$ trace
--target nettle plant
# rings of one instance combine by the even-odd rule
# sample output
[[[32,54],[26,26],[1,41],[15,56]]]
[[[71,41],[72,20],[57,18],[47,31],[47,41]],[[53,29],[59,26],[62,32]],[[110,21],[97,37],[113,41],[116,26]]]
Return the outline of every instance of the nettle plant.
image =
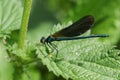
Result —
[[[54,42],[58,47],[58,57],[57,55],[58,60],[55,60],[56,52],[54,51],[51,53],[50,49],[43,44],[36,40],[36,41],[32,42],[28,39],[26,38],[28,23],[32,1],[30,0],[24,0],[22,4],[22,0],[1,0],[0,3],[0,55],[0,61],[1,65],[0,66],[0,80],[12,80],[12,79],[16,80],[20,79],[21,80],[31,79],[32,80],[40,80],[45,79],[40,76],[42,70],[41,66],[45,65],[49,71],[48,72],[50,71],[56,75],[57,76],[61,76],[65,79],[82,80],[119,80],[120,78],[120,60],[119,53],[120,55],[120,50],[116,49],[111,45],[110,40],[112,38],[111,35],[113,36],[112,31],[110,36],[107,40],[107,38],[104,39],[96,38],[80,40],[68,41],[58,42]],[[65,25],[65,24],[61,25],[59,24],[54,26],[53,30],[52,31],[53,33],[65,27],[72,24],[70,21],[69,23]],[[112,23],[109,20],[100,24],[102,25],[106,23]],[[46,32],[44,35],[48,36],[51,33]],[[37,67],[39,66],[39,72],[37,68]],[[43,36],[39,36],[40,38]],[[116,34],[118,34],[117,31]],[[88,34],[83,34],[86,35]]]

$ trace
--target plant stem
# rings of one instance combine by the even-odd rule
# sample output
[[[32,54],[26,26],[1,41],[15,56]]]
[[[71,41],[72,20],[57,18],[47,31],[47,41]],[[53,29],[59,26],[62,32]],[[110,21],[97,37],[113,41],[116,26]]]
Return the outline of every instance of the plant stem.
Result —
[[[23,14],[22,18],[20,31],[19,36],[20,34],[19,38],[18,47],[22,49],[24,48],[24,47],[26,36],[28,24],[30,11],[31,9],[32,0],[25,0],[24,3],[24,7]]]

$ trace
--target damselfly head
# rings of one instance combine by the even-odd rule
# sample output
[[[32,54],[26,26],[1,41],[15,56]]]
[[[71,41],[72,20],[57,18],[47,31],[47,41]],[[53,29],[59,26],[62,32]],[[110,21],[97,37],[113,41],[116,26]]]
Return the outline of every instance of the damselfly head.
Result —
[[[45,43],[46,38],[44,37],[43,36],[40,40],[41,43]]]

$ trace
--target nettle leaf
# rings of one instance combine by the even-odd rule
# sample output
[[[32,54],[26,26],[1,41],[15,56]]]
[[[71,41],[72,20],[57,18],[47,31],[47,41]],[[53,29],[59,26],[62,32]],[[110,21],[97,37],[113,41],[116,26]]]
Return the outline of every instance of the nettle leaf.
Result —
[[[105,42],[101,42],[99,38],[93,38],[89,39],[78,40],[70,41],[66,41],[54,42],[58,47],[59,51],[58,56],[55,61],[56,52],[55,50],[52,54],[49,47],[47,49],[42,43],[38,50],[37,49],[38,57],[42,59],[43,64],[47,66],[48,69],[58,76],[61,75],[66,79],[68,79],[70,78],[74,80],[110,80],[119,80],[120,78],[120,59],[118,55],[120,52],[119,50],[116,50],[104,41]],[[53,33],[61,28],[64,28],[59,24],[53,28]],[[71,24],[70,22],[69,24]],[[104,39],[106,39],[105,37]],[[50,50],[47,50],[48,49]]]
[[[0,7],[0,35],[5,36],[1,34],[7,34],[11,32],[13,30],[19,29],[20,27],[22,15],[23,8],[20,0],[1,0],[0,3],[1,4]]]

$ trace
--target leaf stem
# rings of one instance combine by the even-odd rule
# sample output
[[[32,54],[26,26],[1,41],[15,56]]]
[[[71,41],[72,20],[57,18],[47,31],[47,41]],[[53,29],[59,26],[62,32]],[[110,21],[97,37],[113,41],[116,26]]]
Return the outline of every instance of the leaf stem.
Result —
[[[18,47],[22,49],[24,48],[25,41],[27,30],[29,17],[30,12],[31,8],[32,0],[25,0],[24,3],[24,7],[23,14],[22,18],[20,31],[19,36],[19,38]]]

